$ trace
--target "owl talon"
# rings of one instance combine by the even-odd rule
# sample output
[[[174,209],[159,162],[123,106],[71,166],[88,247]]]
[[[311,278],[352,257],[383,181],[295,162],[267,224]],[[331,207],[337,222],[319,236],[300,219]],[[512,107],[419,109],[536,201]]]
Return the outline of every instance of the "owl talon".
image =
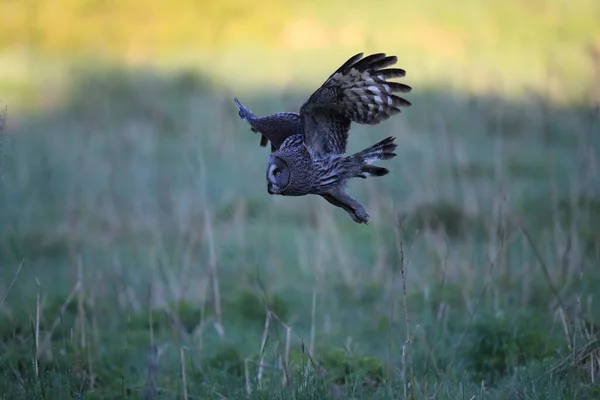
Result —
[[[354,221],[360,224],[364,224],[368,225],[370,218],[369,214],[363,209],[364,210],[359,210],[355,209],[352,213],[350,213],[351,216]]]

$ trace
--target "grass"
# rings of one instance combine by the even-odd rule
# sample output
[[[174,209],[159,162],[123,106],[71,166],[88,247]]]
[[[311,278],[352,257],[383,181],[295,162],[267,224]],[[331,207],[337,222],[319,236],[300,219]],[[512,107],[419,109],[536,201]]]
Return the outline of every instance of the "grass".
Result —
[[[0,85],[7,97],[8,113],[0,144],[0,399],[240,398],[311,399],[595,399],[600,395],[599,377],[600,187],[597,183],[600,145],[597,89],[600,73],[589,52],[599,31],[593,16],[597,6],[587,1],[532,3],[531,8],[518,8],[510,1],[484,7],[467,0],[446,7],[430,1],[401,11],[393,4],[385,15],[339,10],[314,1],[295,6],[278,3],[277,12],[230,25],[210,46],[198,32],[197,69],[126,65],[130,47],[164,62],[186,43],[187,8],[148,8],[148,16],[163,21],[132,33],[116,23],[106,44],[112,60],[96,55],[92,64],[73,60],[80,45],[88,49],[96,28],[132,11],[125,8],[83,22],[66,1],[50,13],[40,12],[28,45],[29,52],[3,52]],[[399,157],[385,162],[392,172],[384,178],[352,182],[349,191],[366,206],[372,218],[369,226],[358,226],[342,211],[315,197],[287,198],[268,196],[263,182],[267,151],[239,118],[232,100],[234,94],[259,115],[298,107],[333,66],[356,51],[382,50],[401,55],[413,107],[375,127],[353,126],[348,152],[359,150],[390,134],[397,137]],[[288,31],[300,22],[325,31],[309,49]],[[2,16],[13,15],[3,29],[26,29],[24,4],[5,4]],[[338,40],[335,33],[361,31],[372,32]],[[67,28],[45,31],[48,18]],[[212,29],[212,25],[193,23],[193,29]],[[174,45],[151,40],[157,34]],[[559,19],[563,36],[554,37]]]
[[[11,151],[1,183],[0,272],[2,276],[0,392],[7,398],[240,398],[387,398],[592,399],[598,394],[597,298],[600,212],[596,162],[598,155],[597,116],[589,104],[557,105],[541,95],[525,100],[459,94],[439,88],[415,90],[410,98],[416,105],[398,117],[375,127],[354,126],[350,150],[358,149],[389,133],[399,137],[399,157],[387,163],[393,172],[386,178],[351,183],[351,191],[366,204],[373,218],[370,226],[357,226],[342,212],[315,198],[286,199],[267,196],[261,183],[267,153],[236,114],[232,101],[196,74],[154,75],[146,71],[96,71],[78,76],[65,99],[47,111],[9,116]],[[259,114],[301,103],[307,93],[270,93],[244,100]]]

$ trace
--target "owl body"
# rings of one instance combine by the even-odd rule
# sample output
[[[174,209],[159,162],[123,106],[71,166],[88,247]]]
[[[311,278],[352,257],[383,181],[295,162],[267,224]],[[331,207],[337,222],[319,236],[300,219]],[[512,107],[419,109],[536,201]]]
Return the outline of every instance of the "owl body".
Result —
[[[269,194],[288,196],[320,195],[330,203],[345,210],[356,223],[368,223],[370,218],[365,208],[345,191],[348,179],[383,176],[389,173],[388,169],[373,164],[377,161],[396,157],[394,137],[389,137],[357,153],[350,155],[345,154],[351,122],[374,125],[401,111],[398,107],[409,107],[410,102],[392,93],[397,92],[408,92],[412,89],[406,85],[385,80],[391,78],[404,76],[406,71],[387,67],[398,61],[396,57],[383,54],[374,54],[362,59],[361,53],[351,58],[333,73],[318,90],[313,93],[300,109],[300,113],[285,112],[258,118],[235,98],[240,117],[251,125],[252,130],[261,134],[261,147],[271,141],[271,151],[266,170],[267,190]]]

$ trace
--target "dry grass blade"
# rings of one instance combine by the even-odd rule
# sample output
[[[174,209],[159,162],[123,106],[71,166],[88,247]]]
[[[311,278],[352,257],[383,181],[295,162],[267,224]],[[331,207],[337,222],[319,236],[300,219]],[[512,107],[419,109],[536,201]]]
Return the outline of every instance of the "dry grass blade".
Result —
[[[573,349],[574,347],[570,332],[571,321],[566,313],[567,309],[563,300],[558,290],[554,284],[550,275],[547,265],[530,235],[527,229],[521,224],[520,229],[526,239],[528,244],[532,250],[542,269],[544,277],[551,292],[558,304],[560,309],[560,314],[564,322],[563,324],[565,329],[567,341],[570,348]]]
[[[186,400],[188,399],[188,387],[187,380],[186,367],[186,363],[184,351],[183,347],[181,347],[180,350],[180,359],[181,369],[182,379],[183,395],[183,399]]]
[[[40,300],[40,284],[36,277],[36,285],[37,289],[36,294],[36,315],[34,331],[35,355],[35,373],[36,379],[39,375],[39,357],[40,353],[39,348],[39,342],[40,320],[40,307],[41,309]]]
[[[155,400],[158,398],[157,383],[158,359],[158,351],[157,347],[153,345],[150,349],[148,356],[147,377],[147,381],[144,390],[144,400]]]
[[[59,316],[57,316],[53,322],[49,331],[48,331],[42,344],[39,348],[38,354],[46,353],[51,347],[52,341],[52,337],[56,329],[59,325],[61,320],[61,315],[65,313],[66,309],[68,306],[79,292],[82,286],[81,282],[77,282],[70,293],[67,298],[62,305],[59,312]]]
[[[405,220],[401,219],[398,228],[398,240],[400,260],[400,268],[402,284],[402,295],[403,307],[405,315],[406,333],[405,344],[403,347],[403,361],[405,358],[408,364],[410,379],[410,384],[406,380],[406,374],[404,377],[404,392],[405,398],[414,398],[415,382],[412,355],[410,321],[408,310],[406,282],[406,274],[407,276],[406,265],[404,255],[403,240],[404,226]],[[407,388],[410,387],[410,394],[407,393]]]
[[[261,385],[262,381],[264,365],[264,356],[266,345],[269,335],[269,331],[271,316],[271,312],[267,311],[266,315],[265,322],[260,348],[260,355],[257,376],[257,381],[259,386]]]
[[[213,232],[213,228],[211,220],[211,216],[207,206],[205,206],[204,211],[205,230],[208,242],[209,250],[209,266],[212,283],[213,295],[216,320],[215,327],[221,339],[225,337],[225,333],[222,318],[221,296],[220,291],[219,279],[217,261],[214,239]]]
[[[244,361],[244,367],[245,387],[246,393],[249,398],[253,390],[252,389],[250,380],[250,376],[249,365],[252,361],[251,359],[247,358]]]
[[[8,134],[6,131],[7,109],[6,107],[2,110],[0,110],[0,180],[1,180],[5,172],[6,167],[5,163],[8,156],[7,152],[8,152],[7,146],[9,145],[8,140],[9,139]]]
[[[15,273],[13,278],[10,283],[5,294],[0,302],[0,309],[1,309],[9,295],[10,292],[17,279],[23,265],[24,261],[21,261]]]
[[[577,370],[580,375],[585,376],[587,372],[589,377],[587,383],[593,387],[597,385],[598,377],[600,374],[600,338],[597,336],[587,342],[586,344],[575,350],[567,357],[562,360],[553,367],[548,370],[547,374],[562,376],[566,374],[570,371]]]

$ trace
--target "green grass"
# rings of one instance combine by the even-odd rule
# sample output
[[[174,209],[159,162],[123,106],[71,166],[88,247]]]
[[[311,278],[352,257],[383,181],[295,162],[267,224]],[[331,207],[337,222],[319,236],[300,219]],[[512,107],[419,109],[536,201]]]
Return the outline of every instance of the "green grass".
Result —
[[[462,93],[435,86],[417,88],[409,95],[414,107],[375,127],[353,126],[349,152],[357,150],[391,133],[399,139],[398,157],[385,163],[393,172],[384,178],[353,182],[349,188],[371,213],[371,225],[360,226],[319,198],[280,198],[267,195],[263,180],[267,152],[238,116],[230,94],[196,73],[167,74],[143,70],[97,68],[73,73],[69,92],[49,108],[9,113],[10,140],[0,190],[0,300],[6,296],[0,307],[0,391],[6,399],[115,398],[237,398],[287,398],[590,399],[598,397],[598,313],[600,197],[596,165],[599,155],[598,116],[586,99],[563,105],[542,94],[520,99]],[[306,86],[303,91],[265,92],[240,98],[259,114],[298,107],[313,88]]]
[[[599,66],[592,56],[600,47],[599,3],[591,0],[518,2],[426,1],[410,4],[385,1],[370,6],[356,2],[228,2],[226,7],[208,7],[196,2],[77,2],[61,0],[57,3],[5,2],[0,5],[0,105],[9,109],[0,145],[0,399],[248,398],[255,399],[594,399],[599,397],[600,186],[597,179],[600,156]],[[350,191],[372,214],[370,226],[356,225],[345,212],[316,197],[286,198],[267,195],[263,175],[268,152],[238,117],[233,95],[259,115],[297,108],[334,68],[358,51],[396,53],[412,87],[411,108],[375,127],[353,126],[348,151],[353,153],[389,135],[397,136],[398,158],[384,162],[391,172],[387,177],[350,183]]]

